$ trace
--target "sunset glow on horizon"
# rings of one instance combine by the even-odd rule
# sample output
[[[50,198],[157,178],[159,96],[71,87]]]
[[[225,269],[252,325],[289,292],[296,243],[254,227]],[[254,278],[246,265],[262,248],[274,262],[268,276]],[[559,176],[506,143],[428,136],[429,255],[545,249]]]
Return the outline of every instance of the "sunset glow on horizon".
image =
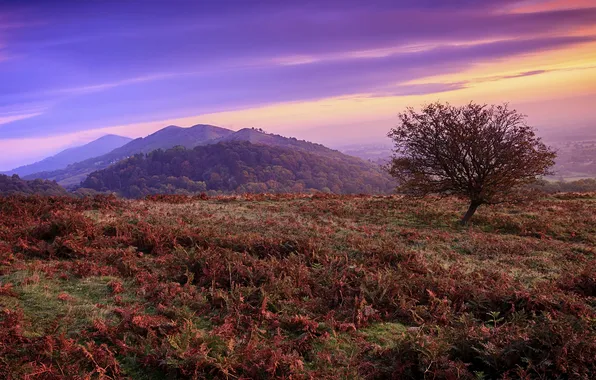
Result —
[[[150,3],[92,1],[51,3],[31,1],[24,5],[0,5],[0,171],[40,159],[69,146],[80,145],[109,133],[139,138],[171,124],[186,127],[202,123],[234,129],[252,127],[335,146],[352,143],[385,141],[387,131],[397,122],[396,114],[405,108],[439,100],[460,104],[469,102],[506,103],[528,115],[528,120],[541,130],[561,133],[578,128],[596,128],[596,2],[587,0],[503,1],[431,1],[349,1],[302,2],[246,1]]]

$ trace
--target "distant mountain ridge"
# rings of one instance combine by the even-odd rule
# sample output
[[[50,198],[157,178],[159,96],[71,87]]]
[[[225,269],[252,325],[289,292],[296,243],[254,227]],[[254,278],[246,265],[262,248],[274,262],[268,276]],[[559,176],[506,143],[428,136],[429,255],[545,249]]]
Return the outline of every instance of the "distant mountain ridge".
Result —
[[[66,168],[68,165],[108,153],[132,141],[131,138],[115,135],[107,135],[81,146],[75,147],[64,150],[52,156],[31,164],[22,166],[0,174],[11,175],[16,174],[22,177],[40,172],[52,171]]]
[[[218,142],[246,141],[254,144],[258,144],[283,147],[291,148],[327,156],[332,156],[336,157],[342,153],[320,144],[297,139],[292,137],[285,137],[280,135],[267,133],[259,129],[249,128],[244,128],[217,141]]]
[[[147,153],[154,150],[161,149],[168,149],[178,145],[190,148],[212,141],[220,139],[235,132],[230,130],[210,125],[200,124],[188,128],[184,128],[172,125],[159,130],[145,137],[135,139],[122,146],[111,151],[105,154],[74,163],[63,169],[36,173],[26,176],[25,179],[33,179],[38,178],[56,181],[63,186],[71,188],[76,186],[85,179],[87,175],[96,170],[102,169],[123,159],[139,153]]]
[[[186,148],[193,148],[204,143],[224,138],[234,133],[232,130],[205,124],[200,124],[187,128],[171,125],[157,131],[143,138],[138,138],[119,148],[109,153],[110,157],[125,157],[139,153],[148,153],[154,150],[161,149],[168,149],[175,146],[183,146]]]
[[[182,146],[188,149],[199,146],[224,142],[244,141],[257,144],[290,148],[329,157],[341,157],[342,153],[319,144],[268,133],[258,129],[246,128],[235,132],[231,130],[211,125],[201,124],[186,128],[175,126],[168,126],[146,137],[136,139],[106,154],[73,164],[64,169],[54,171],[37,173],[24,177],[28,179],[41,178],[55,181],[68,188],[76,187],[81,182],[92,172],[103,169],[121,160],[140,153],[147,153],[159,149],[168,149],[177,146]]]

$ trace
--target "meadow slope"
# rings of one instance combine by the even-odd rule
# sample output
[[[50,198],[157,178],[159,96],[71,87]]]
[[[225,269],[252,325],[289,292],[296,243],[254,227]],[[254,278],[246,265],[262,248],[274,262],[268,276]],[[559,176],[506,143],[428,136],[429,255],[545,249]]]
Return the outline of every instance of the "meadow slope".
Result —
[[[481,207],[468,228],[457,223],[468,204],[455,198],[410,200],[394,196],[268,195],[209,198],[205,197],[161,196],[132,201],[108,197],[77,199],[68,198],[12,197],[0,200],[0,377],[12,379],[107,378],[161,379],[192,378],[242,379],[257,378],[415,378],[444,379],[461,378],[592,378],[596,370],[596,194],[558,194],[523,205]]]

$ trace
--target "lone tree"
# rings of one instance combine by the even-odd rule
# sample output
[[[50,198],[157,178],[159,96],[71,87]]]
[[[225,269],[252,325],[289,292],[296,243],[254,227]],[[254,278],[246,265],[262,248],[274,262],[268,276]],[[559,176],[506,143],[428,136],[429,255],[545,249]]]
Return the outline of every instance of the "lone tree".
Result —
[[[521,187],[537,180],[537,176],[550,174],[549,168],[553,165],[556,154],[551,148],[546,146],[525,121],[525,116],[503,105],[491,106],[471,103],[461,107],[438,103],[434,103],[424,107],[419,113],[411,108],[398,115],[401,123],[387,134],[395,142],[395,152],[388,170],[399,182],[401,191],[414,195],[439,194],[450,194],[467,197],[470,201],[469,208],[460,223],[466,224],[480,205],[500,203],[519,199]]]

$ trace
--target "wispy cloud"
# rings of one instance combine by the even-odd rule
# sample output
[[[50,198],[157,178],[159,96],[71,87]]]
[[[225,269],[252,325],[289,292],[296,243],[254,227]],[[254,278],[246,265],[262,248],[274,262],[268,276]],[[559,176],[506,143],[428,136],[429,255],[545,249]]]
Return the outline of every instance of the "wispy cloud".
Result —
[[[3,124],[9,123],[15,121],[29,118],[41,115],[41,113],[27,113],[29,114],[13,115],[0,115],[0,126]]]
[[[538,1],[532,0],[530,1],[522,1],[511,6],[510,11],[514,13],[527,13],[544,12],[569,9],[595,8],[596,6],[593,0],[546,0]]]
[[[6,107],[0,107],[0,127],[1,129],[3,124],[7,124],[15,121],[22,120],[34,117],[41,115],[45,112],[47,108],[43,105],[37,104],[29,104],[25,105],[18,105]]]
[[[535,70],[520,72],[512,74],[502,75],[498,75],[485,77],[473,78],[466,82],[470,83],[477,83],[510,79],[521,78],[531,76],[539,75],[548,73],[563,72],[579,71],[584,70],[591,70],[596,68],[596,66],[589,65],[587,66],[579,67],[547,69]]]
[[[113,82],[88,85],[77,87],[58,89],[49,92],[46,94],[81,94],[97,92],[117,87],[130,85],[154,81],[162,80],[170,78],[181,77],[189,75],[193,75],[193,73],[175,72],[170,73],[158,73],[144,76],[125,79]]]
[[[118,131],[138,135],[160,127],[174,118],[187,125],[207,114],[210,121],[238,127],[263,124],[274,132],[310,126],[351,125],[355,134],[373,133],[371,128],[358,131],[358,127],[395,114],[398,107],[430,99],[502,99],[514,101],[533,96],[543,100],[571,93],[586,94],[596,88],[596,70],[569,71],[578,67],[588,67],[596,61],[596,8],[591,0],[485,0],[381,0],[370,2],[355,0],[314,1],[235,2],[233,8],[226,2],[181,2],[175,7],[159,2],[69,2],[35,2],[0,6],[0,106],[12,111],[0,113],[0,139],[10,139],[13,144],[28,144],[24,139],[78,134],[118,125]],[[19,107],[23,103],[42,103],[45,108]]]

